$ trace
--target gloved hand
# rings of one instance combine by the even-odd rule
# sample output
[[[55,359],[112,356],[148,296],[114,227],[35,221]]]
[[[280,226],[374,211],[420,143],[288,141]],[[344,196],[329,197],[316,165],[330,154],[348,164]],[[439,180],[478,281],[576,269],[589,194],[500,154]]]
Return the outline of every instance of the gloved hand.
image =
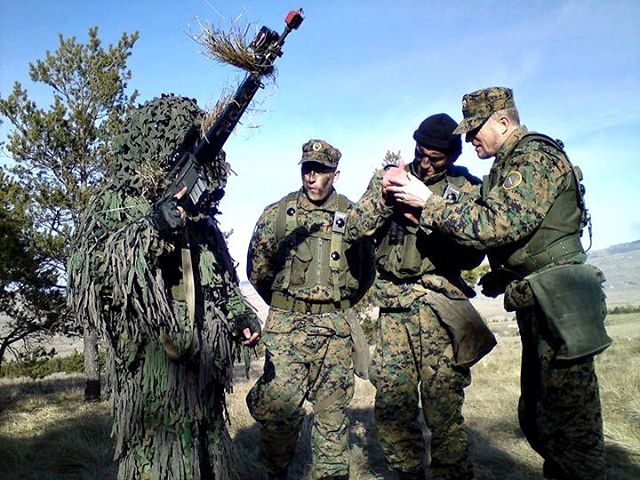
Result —
[[[496,271],[490,271],[481,277],[477,284],[482,287],[481,291],[483,295],[494,298],[504,293],[507,285],[516,278],[512,274],[504,270],[498,270]]]
[[[163,200],[156,205],[152,215],[152,221],[155,228],[162,238],[168,239],[173,237],[184,229],[186,224],[186,214],[183,208],[178,206],[178,197],[170,197]]]
[[[235,323],[236,329],[242,340],[242,344],[246,346],[254,346],[259,341],[261,334],[261,324],[256,314],[252,310],[235,317]]]

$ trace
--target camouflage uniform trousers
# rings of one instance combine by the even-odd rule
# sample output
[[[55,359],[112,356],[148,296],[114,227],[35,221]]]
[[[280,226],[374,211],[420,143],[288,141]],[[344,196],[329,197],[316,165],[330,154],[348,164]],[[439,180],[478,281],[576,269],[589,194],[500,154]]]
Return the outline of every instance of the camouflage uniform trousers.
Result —
[[[251,415],[261,425],[260,456],[266,472],[271,475],[281,474],[287,470],[294,454],[297,439],[305,413],[303,407],[305,399],[312,404],[314,412],[311,434],[311,446],[313,461],[312,478],[318,479],[349,474],[348,420],[346,416],[346,408],[354,395],[354,376],[352,362],[352,341],[350,335],[337,335],[333,329],[312,324],[314,318],[308,315],[309,325],[286,333],[267,332],[263,340],[266,348],[264,372],[247,396],[247,402]],[[300,314],[271,309],[271,316],[300,316]],[[314,316],[326,318],[322,325],[326,324],[327,317],[340,315],[338,312]]]
[[[465,387],[471,383],[470,369],[454,367],[451,341],[447,332],[430,306],[416,300],[410,310],[381,310],[379,321],[379,339],[370,370],[370,378],[376,389],[375,405],[374,410],[377,434],[390,467],[402,472],[416,472],[422,469],[425,447],[421,430],[417,422],[419,412],[418,387],[425,421],[431,432],[431,458],[430,469],[433,477],[439,476],[446,479],[466,479],[474,477],[468,454],[468,439],[462,414]]]
[[[560,480],[576,480],[580,479],[599,480],[606,479],[603,428],[598,384],[592,357],[586,357],[576,361],[554,361],[554,354],[538,332],[543,321],[543,314],[535,307],[517,310],[517,316],[523,348],[521,371],[521,394],[518,411],[521,428],[532,448],[544,458],[544,477]]]

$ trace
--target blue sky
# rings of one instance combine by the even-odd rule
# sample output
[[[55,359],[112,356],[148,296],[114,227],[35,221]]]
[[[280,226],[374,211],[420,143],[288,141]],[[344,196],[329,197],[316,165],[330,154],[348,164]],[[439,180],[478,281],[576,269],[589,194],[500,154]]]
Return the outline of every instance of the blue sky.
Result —
[[[287,10],[303,7],[306,18],[300,29],[290,35],[279,63],[277,81],[256,94],[256,108],[226,143],[227,154],[237,175],[230,179],[220,218],[223,228],[235,230],[229,242],[243,279],[247,245],[254,225],[264,207],[300,186],[298,162],[302,144],[311,138],[324,138],[342,151],[341,176],[336,188],[354,200],[359,197],[387,150],[399,151],[410,161],[413,149],[412,132],[424,117],[443,111],[460,121],[462,94],[498,84],[513,88],[524,125],[563,140],[572,161],[582,168],[594,227],[594,249],[640,239],[640,194],[636,185],[640,179],[640,163],[635,152],[640,130],[640,2],[636,1],[410,1],[216,1],[212,0],[118,1],[26,1],[0,0],[0,94],[6,96],[18,79],[41,106],[51,101],[48,92],[29,83],[27,64],[58,48],[58,33],[85,41],[88,28],[96,24],[104,44],[115,43],[123,32],[141,32],[129,63],[134,75],[129,86],[139,90],[143,101],[168,92],[194,97],[202,107],[211,106],[224,89],[234,88],[244,78],[241,72],[206,59],[188,33],[198,33],[203,22],[229,27],[233,18],[257,28],[263,24],[281,32]],[[491,161],[477,159],[467,144],[460,162],[480,177],[488,172]],[[0,139],[9,131],[6,123],[0,127]]]

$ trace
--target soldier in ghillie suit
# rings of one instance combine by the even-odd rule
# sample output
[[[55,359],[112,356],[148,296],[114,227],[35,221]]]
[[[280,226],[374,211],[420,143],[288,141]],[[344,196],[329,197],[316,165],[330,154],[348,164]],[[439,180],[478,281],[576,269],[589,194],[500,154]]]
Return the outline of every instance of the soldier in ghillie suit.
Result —
[[[422,208],[419,227],[426,231],[439,231],[449,235],[461,244],[486,249],[492,269],[481,281],[483,293],[494,296],[503,292],[505,308],[516,313],[522,344],[521,396],[519,406],[520,426],[531,446],[544,458],[544,478],[563,480],[587,479],[600,480],[606,478],[601,409],[593,357],[611,343],[603,324],[606,309],[601,284],[605,278],[597,268],[585,264],[586,256],[580,240],[582,230],[589,223],[584,201],[579,170],[570,163],[561,143],[544,135],[531,132],[521,125],[511,89],[493,86],[463,96],[463,119],[455,132],[464,133],[480,158],[496,157],[489,174],[478,191],[457,200],[446,200],[433,195],[413,179],[398,177],[386,192],[407,205]]]
[[[183,192],[165,199],[163,193],[171,181],[166,172],[170,160],[192,149],[199,137],[204,114],[193,100],[175,96],[163,96],[144,104],[129,115],[122,134],[117,140],[117,168],[104,188],[92,199],[76,235],[69,263],[69,298],[77,317],[99,331],[108,352],[107,381],[110,388],[116,458],[119,462],[118,479],[169,479],[174,480],[233,479],[231,442],[226,428],[225,397],[231,386],[233,362],[241,337],[246,344],[256,341],[260,328],[255,313],[241,298],[233,262],[214,216],[218,202],[222,197],[229,168],[222,154],[208,164],[205,173],[209,191],[206,207],[188,214],[177,204]]]
[[[257,223],[248,251],[247,273],[250,280],[270,308],[263,340],[266,350],[264,373],[246,397],[249,410],[261,426],[260,453],[268,479],[284,479],[295,450],[296,442],[304,415],[303,403],[309,400],[314,410],[311,440],[313,461],[312,479],[347,479],[349,474],[348,420],[344,412],[354,393],[354,378],[352,329],[360,327],[356,321],[349,321],[348,308],[359,299],[373,271],[373,259],[366,242],[352,242],[345,234],[351,201],[335,191],[333,185],[339,174],[337,168],[341,153],[323,140],[311,140],[304,144],[301,163],[302,189],[291,193],[266,208]]]
[[[376,389],[374,412],[376,431],[387,461],[402,479],[423,479],[425,450],[423,435],[416,421],[420,398],[425,421],[431,432],[431,478],[465,480],[473,477],[462,413],[464,390],[471,382],[470,367],[494,347],[495,339],[467,298],[476,294],[461,278],[461,269],[473,269],[482,261],[484,254],[472,248],[457,246],[441,233],[421,231],[409,218],[420,214],[392,201],[382,202],[382,171],[375,174],[367,191],[356,207],[358,220],[350,224],[352,229],[360,228],[376,238],[376,264],[378,275],[370,294],[371,302],[380,307],[377,344],[369,376]],[[413,162],[397,169],[401,175],[411,174],[424,183],[433,194],[445,198],[462,198],[481,182],[464,168],[454,164],[463,149],[460,136],[452,133],[458,124],[446,114],[440,113],[426,118],[412,135],[416,142]]]

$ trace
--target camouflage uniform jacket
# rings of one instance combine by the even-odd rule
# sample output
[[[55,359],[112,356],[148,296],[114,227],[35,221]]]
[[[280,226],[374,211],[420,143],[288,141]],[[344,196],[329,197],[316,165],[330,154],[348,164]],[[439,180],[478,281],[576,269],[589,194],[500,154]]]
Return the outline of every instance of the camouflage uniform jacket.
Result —
[[[555,234],[561,238],[548,238],[538,242],[537,250],[544,250],[551,243],[564,238],[577,238],[577,245],[573,245],[561,263],[582,263],[585,259],[579,240],[581,214],[576,195],[577,184],[572,165],[563,153],[553,146],[537,140],[520,142],[528,132],[525,127],[519,127],[499,150],[488,177],[484,178],[482,187],[458,201],[451,201],[434,196],[430,197],[422,211],[421,227],[427,231],[436,230],[454,237],[458,243],[480,249],[486,249],[492,263],[516,269],[522,266],[523,258],[533,254],[526,248],[535,236],[554,207],[562,203],[567,212]],[[533,270],[522,267],[521,272],[524,276]]]
[[[378,277],[374,285],[374,297],[379,306],[387,308],[406,308],[429,290],[437,291],[451,298],[466,298],[475,294],[460,276],[461,270],[475,268],[482,260],[485,254],[472,248],[461,246],[450,241],[440,232],[427,233],[412,224],[398,211],[386,221],[376,233]],[[466,168],[452,165],[448,170],[425,180],[425,183],[434,194],[440,197],[449,196],[459,200],[473,190],[481,181],[470,174]],[[413,174],[413,163],[405,168]]]
[[[347,213],[353,203],[345,197],[333,191],[322,205],[316,205],[309,200],[301,190],[292,193],[267,207],[258,220],[249,246],[247,264],[247,276],[263,299],[271,305],[274,294],[281,294],[307,304],[336,304],[339,309],[345,308],[361,297],[363,286],[360,282],[370,274],[365,270],[372,269],[372,257],[363,241],[353,240],[346,233],[342,236],[337,257],[332,246],[332,230],[337,212]],[[272,320],[265,330],[283,333],[298,328],[304,328],[304,325],[277,325]],[[288,221],[293,221],[295,228],[291,231],[282,228],[283,207]],[[307,315],[308,322],[323,322],[332,316],[320,315]],[[340,260],[340,270],[339,275],[330,268],[331,256]],[[300,319],[306,316],[293,316]]]

